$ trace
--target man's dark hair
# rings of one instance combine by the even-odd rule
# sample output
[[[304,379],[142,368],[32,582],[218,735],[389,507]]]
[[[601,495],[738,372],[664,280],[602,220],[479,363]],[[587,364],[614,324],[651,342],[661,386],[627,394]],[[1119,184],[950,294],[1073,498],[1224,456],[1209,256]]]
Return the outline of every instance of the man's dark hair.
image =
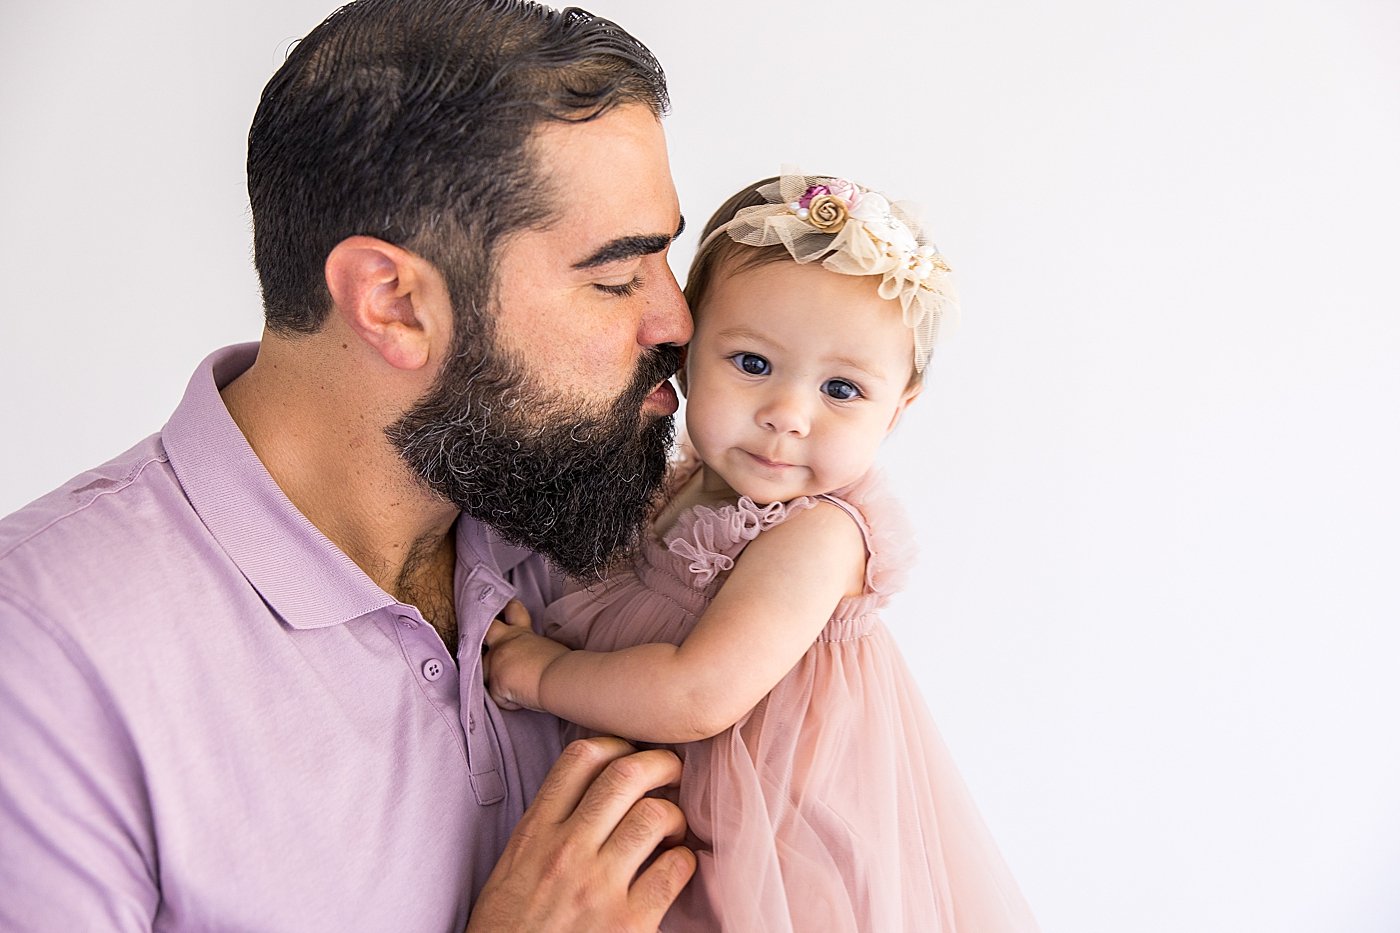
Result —
[[[331,307],[323,266],[334,245],[353,234],[377,237],[425,257],[444,274],[459,318],[479,323],[493,286],[496,248],[506,234],[548,223],[551,201],[527,142],[541,121],[588,121],[621,104],[640,103],[660,118],[669,106],[664,74],[652,54],[618,25],[577,8],[554,10],[525,0],[357,0],[334,13],[296,45],[264,90],[250,130],[247,171],[254,230],[254,251],[268,327],[281,334],[317,332]]]

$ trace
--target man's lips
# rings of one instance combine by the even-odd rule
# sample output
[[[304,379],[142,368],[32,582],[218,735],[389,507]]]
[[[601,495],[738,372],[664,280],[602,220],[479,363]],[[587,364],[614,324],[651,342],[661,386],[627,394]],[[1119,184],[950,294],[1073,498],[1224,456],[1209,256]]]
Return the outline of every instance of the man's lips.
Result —
[[[644,400],[643,409],[659,416],[668,416],[677,411],[679,404],[677,394],[669,379],[661,382]]]

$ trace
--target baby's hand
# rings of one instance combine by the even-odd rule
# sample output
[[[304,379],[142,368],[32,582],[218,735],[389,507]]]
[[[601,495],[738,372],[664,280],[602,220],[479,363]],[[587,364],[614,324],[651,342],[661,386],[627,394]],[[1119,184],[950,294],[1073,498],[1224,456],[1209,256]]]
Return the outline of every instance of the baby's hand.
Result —
[[[511,600],[506,606],[501,619],[493,621],[485,637],[486,652],[483,661],[483,670],[489,693],[500,708],[509,710],[522,709],[543,710],[540,700],[540,686],[545,670],[559,656],[570,651],[565,646],[532,632],[528,611],[518,600]]]

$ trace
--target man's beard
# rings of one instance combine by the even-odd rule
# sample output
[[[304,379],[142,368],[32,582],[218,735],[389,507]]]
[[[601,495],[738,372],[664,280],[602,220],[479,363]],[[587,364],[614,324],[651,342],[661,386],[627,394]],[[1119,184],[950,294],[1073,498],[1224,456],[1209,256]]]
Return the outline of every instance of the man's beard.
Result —
[[[541,553],[565,574],[595,579],[606,566],[636,545],[664,479],[674,428],[671,416],[644,419],[640,409],[652,389],[678,369],[682,352],[677,346],[659,346],[641,359],[631,384],[605,411],[585,411],[579,402],[532,384],[496,346],[491,334],[477,332],[470,347],[461,347],[445,364],[434,387],[385,432],[413,472],[431,489],[470,516],[491,526],[506,541]]]

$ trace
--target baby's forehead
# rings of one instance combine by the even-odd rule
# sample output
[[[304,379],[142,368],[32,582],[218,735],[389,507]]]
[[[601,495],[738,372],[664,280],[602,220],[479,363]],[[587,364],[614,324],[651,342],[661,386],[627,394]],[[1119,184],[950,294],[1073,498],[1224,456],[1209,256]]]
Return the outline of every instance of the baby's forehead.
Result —
[[[760,319],[730,324],[715,320],[714,326],[697,328],[696,339],[730,343],[746,343],[786,350],[795,355],[825,358],[842,358],[854,362],[880,359],[892,351],[902,356],[905,349],[912,350],[913,338],[907,327],[860,320],[854,316],[845,320],[801,321],[796,315],[775,315]]]
[[[777,263],[734,278],[713,291],[696,314],[696,341],[722,343],[726,351],[738,353],[738,348],[754,352],[783,355],[794,361],[841,364],[873,372],[898,372],[903,379],[912,365],[915,337],[905,324],[900,303],[879,297],[878,282],[870,277],[853,277],[817,270],[817,276],[803,270],[795,276]],[[788,270],[801,268],[788,263]]]
[[[798,263],[789,259],[748,264],[726,264],[721,267],[704,299],[693,311],[697,317],[703,316],[713,304],[727,310],[736,306],[769,305],[779,302],[800,302],[819,311],[837,303],[849,307],[852,312],[867,311],[876,316],[888,309],[898,307],[898,302],[880,297],[881,277],[843,274],[823,268],[820,263]]]

